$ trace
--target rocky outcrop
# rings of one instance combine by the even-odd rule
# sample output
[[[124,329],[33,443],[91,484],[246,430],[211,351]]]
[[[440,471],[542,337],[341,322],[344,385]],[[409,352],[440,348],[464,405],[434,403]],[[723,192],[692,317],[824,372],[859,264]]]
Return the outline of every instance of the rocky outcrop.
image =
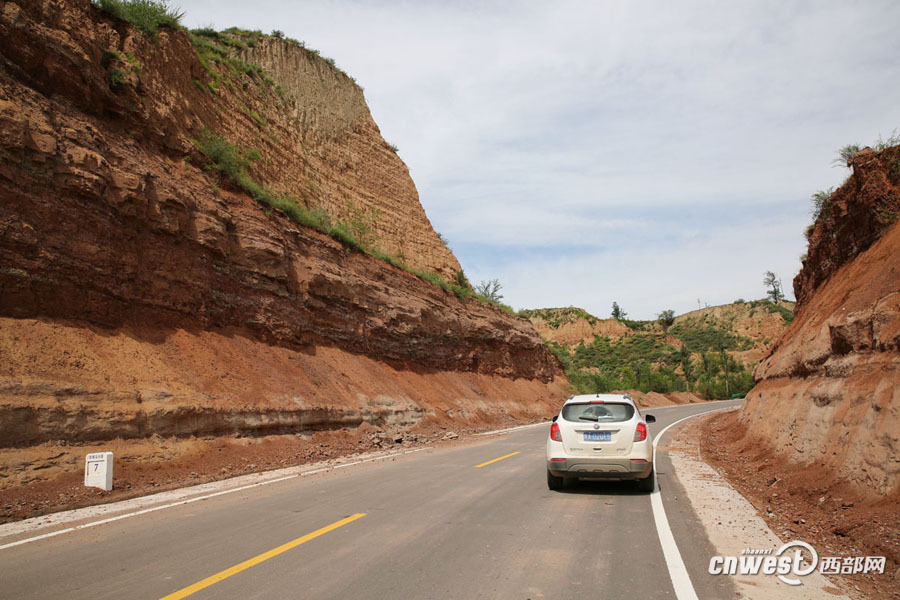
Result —
[[[835,192],[811,234],[809,256],[793,285],[799,301],[795,320],[754,372],[758,384],[747,397],[741,415],[750,435],[796,462],[823,466],[837,478],[855,483],[862,492],[885,496],[900,491],[900,289],[900,224],[896,223],[900,202],[900,149],[894,147],[877,154],[869,150],[856,155],[853,176]]]
[[[25,433],[7,443],[28,443],[52,438],[52,403],[59,402],[68,437],[80,421],[82,408],[102,396],[106,412],[128,406],[119,435],[150,431],[168,417],[139,406],[141,384],[154,388],[152,375],[131,373],[108,340],[127,336],[130,350],[151,371],[157,346],[184,332],[197,343],[215,333],[220,354],[180,376],[180,393],[163,384],[162,406],[176,406],[199,431],[243,431],[256,418],[262,430],[298,415],[335,415],[334,423],[386,418],[377,410],[366,413],[352,399],[379,387],[383,396],[396,398],[383,384],[402,372],[435,378],[445,372],[466,373],[482,384],[497,378],[539,383],[525,397],[514,400],[486,391],[482,402],[527,404],[544,397],[561,370],[529,323],[477,300],[461,298],[390,264],[354,250],[259,203],[208,167],[193,141],[203,127],[216,132],[238,146],[258,148],[261,158],[252,168],[251,177],[274,190],[290,192],[339,218],[342,210],[369,211],[383,251],[404,255],[405,263],[453,277],[460,265],[431,229],[405,166],[380,136],[359,89],[346,75],[278,39],[265,41],[247,55],[284,80],[283,89],[258,76],[215,80],[200,62],[185,32],[162,29],[154,39],[100,12],[86,0],[51,0],[29,3],[5,3],[0,14],[0,262],[0,314],[8,331],[16,323],[34,323],[31,334],[5,338],[1,413]],[[279,398],[293,397],[304,367],[322,370],[325,364],[300,360],[327,350],[339,353],[343,361],[376,361],[371,383],[356,382],[354,393],[305,391],[302,409],[279,407]],[[82,380],[81,366],[60,356],[59,368],[26,377],[39,350],[58,356],[60,328],[90,330],[90,344],[108,350],[97,358],[105,375]],[[258,368],[241,371],[251,381],[278,355],[279,385],[265,391],[244,381],[231,392],[206,381],[230,355],[259,361]],[[246,426],[213,417],[249,403],[258,407]],[[403,404],[435,412],[422,394],[403,393]],[[444,396],[472,399],[471,387],[456,382]],[[36,393],[47,386],[83,392]],[[340,402],[353,404],[349,418],[340,408]],[[319,373],[319,383],[335,374]]]
[[[809,232],[809,251],[803,262],[803,268],[793,282],[795,295],[800,306],[805,304],[818,287],[842,267],[872,245],[897,218],[900,213],[900,145],[879,152],[866,148],[854,155],[849,162],[853,172],[842,186],[835,191],[822,207],[821,213]]]
[[[533,315],[530,320],[540,335],[546,340],[555,342],[568,347],[575,347],[582,343],[589,344],[594,340],[594,336],[607,337],[611,339],[617,339],[634,333],[631,329],[620,321],[613,319],[596,319],[590,320],[582,318],[574,319],[559,323],[552,323],[539,315]]]

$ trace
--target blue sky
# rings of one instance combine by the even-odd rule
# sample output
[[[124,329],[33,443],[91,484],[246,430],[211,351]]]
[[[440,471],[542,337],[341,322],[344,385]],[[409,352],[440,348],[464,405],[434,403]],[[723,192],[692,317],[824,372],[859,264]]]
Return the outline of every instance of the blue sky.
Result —
[[[840,184],[850,172],[831,164],[837,149],[848,143],[871,143],[900,126],[900,3],[892,2],[341,2],[189,0],[175,3],[185,11],[185,25],[280,30],[331,57],[361,84],[377,124],[408,165],[431,223],[448,241],[472,281],[499,278],[505,301],[517,308],[575,305],[605,318],[616,300],[632,318],[652,318],[664,308],[684,312],[699,306],[763,297],[763,272],[776,271],[792,298],[791,283],[800,266],[812,192]]]

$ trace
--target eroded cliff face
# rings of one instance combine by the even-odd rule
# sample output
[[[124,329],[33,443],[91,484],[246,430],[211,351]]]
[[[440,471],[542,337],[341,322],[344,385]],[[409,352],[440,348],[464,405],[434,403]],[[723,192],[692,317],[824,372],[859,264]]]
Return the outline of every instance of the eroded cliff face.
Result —
[[[400,257],[410,266],[434,270],[450,281],[461,268],[449,248],[438,238],[421,206],[416,188],[403,161],[383,138],[366,105],[362,90],[355,82],[320,58],[302,51],[290,42],[275,38],[266,38],[240,54],[245,61],[262,66],[283,87],[285,99],[281,112],[293,130],[286,130],[274,139],[260,138],[274,145],[261,166],[265,177],[274,188],[302,196],[311,207],[324,209],[338,220],[347,221],[362,217],[371,220],[378,244],[386,253]],[[241,139],[248,123],[241,121],[230,132],[235,139]],[[259,146],[261,139],[250,136],[245,145]]]
[[[900,492],[900,257],[900,224],[896,223],[900,208],[900,148],[894,146],[878,154],[868,149],[855,156],[852,176],[832,197],[812,231],[808,260],[794,282],[798,302],[795,320],[754,372],[758,384],[747,397],[741,415],[750,435],[796,462],[821,468],[834,479],[854,482],[861,492],[884,496]]]
[[[258,148],[263,158],[252,167],[252,176],[272,189],[296,193],[310,205],[332,212],[371,210],[382,249],[402,253],[407,263],[452,277],[460,266],[429,225],[405,166],[380,136],[359,89],[348,77],[279,40],[265,40],[245,56],[264,65],[276,83],[250,76],[219,80],[216,93],[185,32],[162,29],[154,39],[100,13],[87,1],[5,2],[0,19],[0,225],[0,405],[0,445],[33,444],[55,439],[85,440],[162,435],[210,434],[331,428],[367,422],[407,426],[428,418],[465,419],[466,414],[537,416],[546,413],[564,391],[560,368],[530,324],[474,299],[462,299],[385,262],[353,250],[264,206],[211,171],[192,141],[204,127],[241,146]],[[123,82],[113,85],[112,68],[120,69]]]
[[[52,112],[44,118],[32,114],[28,134],[36,145],[56,143],[60,134],[80,136],[79,145],[106,158],[102,148],[92,148],[111,133],[127,136],[138,146],[201,166],[205,161],[193,142],[204,128],[216,132],[233,144],[258,151],[261,157],[252,167],[252,177],[276,191],[290,194],[312,209],[323,209],[337,220],[365,219],[374,229],[375,242],[385,253],[397,256],[412,267],[432,270],[451,280],[461,266],[434,231],[419,202],[417,191],[404,163],[381,136],[357,83],[324,59],[282,39],[260,37],[242,51],[241,58],[266,70],[261,74],[234,73],[237,67],[208,60],[205,69],[184,31],[161,30],[153,38],[93,8],[88,0],[48,0],[41,2],[5,3],[0,18],[0,50],[7,59],[6,74],[41,95],[53,97],[88,117],[96,130],[61,132]],[[100,171],[116,171],[117,164],[100,163]],[[19,106],[6,106],[5,112],[19,112]],[[86,184],[102,186],[101,180]]]

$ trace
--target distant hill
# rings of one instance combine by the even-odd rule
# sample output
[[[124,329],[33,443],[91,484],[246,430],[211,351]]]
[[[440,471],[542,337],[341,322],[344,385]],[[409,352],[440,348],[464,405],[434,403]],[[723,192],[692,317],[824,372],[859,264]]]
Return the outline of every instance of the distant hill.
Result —
[[[658,321],[642,321],[602,319],[576,307],[525,310],[518,313],[530,320],[550,348],[561,361],[572,384],[579,393],[605,392],[620,389],[637,389],[647,392],[692,391],[711,399],[748,392],[753,385],[752,370],[792,321],[794,302],[747,301],[739,300],[732,304],[704,308],[677,316],[669,327]]]

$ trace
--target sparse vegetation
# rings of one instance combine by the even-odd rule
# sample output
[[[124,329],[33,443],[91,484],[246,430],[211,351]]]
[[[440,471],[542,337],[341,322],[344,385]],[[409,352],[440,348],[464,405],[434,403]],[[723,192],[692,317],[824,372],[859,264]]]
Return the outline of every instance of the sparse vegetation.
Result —
[[[261,127],[266,128],[267,124],[263,118],[259,114],[252,110],[248,110],[248,115]]]
[[[652,329],[656,321],[651,321],[633,320],[622,318],[624,319],[619,320],[628,327],[636,331],[647,331]]]
[[[859,144],[849,144],[837,150],[837,155],[833,162],[837,165],[851,167],[853,157],[863,149]],[[894,146],[900,145],[900,130],[894,129],[890,135],[884,138],[879,134],[878,140],[873,144],[872,149],[878,153]]]
[[[500,292],[502,286],[497,278],[489,280],[483,280],[478,284],[474,288],[476,295],[477,295],[492,303],[499,303],[503,296]]]
[[[849,168],[851,165],[852,159],[862,148],[857,144],[849,144],[837,150],[837,155],[833,161],[836,166],[845,166]]]
[[[399,150],[397,145],[392,143],[389,143],[388,145],[389,147],[394,153],[398,153]]]
[[[665,331],[674,323],[675,317],[674,310],[671,309],[667,309],[658,314],[658,320]]]
[[[553,329],[557,329],[562,325],[566,323],[581,319],[588,321],[593,326],[599,319],[582,309],[574,307],[567,307],[565,308],[537,309],[524,309],[518,312],[518,316],[529,319],[534,317],[542,319]]]
[[[116,68],[111,68],[108,75],[109,81],[109,86],[112,91],[116,92],[122,87],[128,84],[128,73],[122,69]]]
[[[900,132],[898,129],[894,129],[889,137],[883,139],[879,134],[879,138],[874,145],[873,148],[876,152],[880,152],[894,146],[900,145]]]
[[[831,187],[826,190],[820,190],[811,195],[812,203],[811,213],[814,224],[822,214],[827,215],[830,209],[831,198],[835,189]]]
[[[280,211],[293,220],[303,225],[317,229],[350,248],[370,255],[385,261],[441,288],[454,293],[462,299],[476,297],[486,302],[497,306],[511,315],[515,314],[510,307],[500,302],[499,281],[493,280],[498,284],[491,295],[482,295],[472,291],[465,276],[461,271],[457,273],[455,283],[447,282],[437,273],[408,266],[399,258],[383,252],[376,244],[377,240],[373,227],[375,216],[355,206],[352,201],[348,201],[348,207],[353,217],[348,223],[333,220],[325,211],[308,209],[290,195],[280,194],[254,181],[248,172],[254,162],[260,159],[260,153],[254,149],[242,149],[232,145],[210,130],[203,130],[194,142],[197,148],[211,160],[209,167],[222,174],[248,193],[259,203]]]
[[[646,330],[635,330],[618,339],[598,335],[573,347],[563,346],[556,342],[545,340],[552,352],[559,358],[576,393],[599,393],[625,389],[660,392],[691,391],[709,398],[722,398],[734,393],[745,393],[753,386],[752,367],[731,355],[754,348],[754,340],[734,332],[735,319],[740,315],[751,317],[757,308],[780,315],[787,324],[794,318],[789,304],[774,304],[768,300],[746,301],[740,298],[734,311],[686,315],[675,322],[673,310],[672,323],[662,332],[656,321],[635,321]],[[581,309],[570,307],[519,311],[519,315],[530,319],[541,318],[554,329],[581,318],[596,324],[597,319]],[[660,313],[661,318],[668,317],[668,310]],[[622,319],[623,324],[633,323]]]
[[[127,21],[146,34],[152,37],[157,35],[159,28],[164,27],[175,29],[180,28],[180,22],[184,13],[164,0],[92,0],[92,4],[98,9],[119,19]]]
[[[619,307],[619,305],[614,300],[612,307],[611,315],[613,319],[619,320],[623,320],[627,315],[627,313]]]
[[[784,299],[784,295],[782,289],[782,285],[781,281],[773,271],[767,271],[764,275],[763,284],[768,288],[767,293],[768,298],[776,305],[780,301]]]
[[[240,88],[247,88],[251,81],[261,82],[281,97],[288,96],[283,88],[258,65],[244,62],[236,56],[240,50],[256,47],[262,40],[271,37],[284,40],[302,50],[310,60],[316,59],[320,56],[318,51],[307,48],[304,43],[284,36],[283,32],[276,30],[269,36],[258,30],[249,30],[233,27],[220,31],[209,26],[190,30],[189,35],[201,64],[213,80],[211,91],[218,93],[219,80],[227,80],[227,85]],[[352,80],[347,74],[336,66],[332,59],[323,59],[334,71]]]

